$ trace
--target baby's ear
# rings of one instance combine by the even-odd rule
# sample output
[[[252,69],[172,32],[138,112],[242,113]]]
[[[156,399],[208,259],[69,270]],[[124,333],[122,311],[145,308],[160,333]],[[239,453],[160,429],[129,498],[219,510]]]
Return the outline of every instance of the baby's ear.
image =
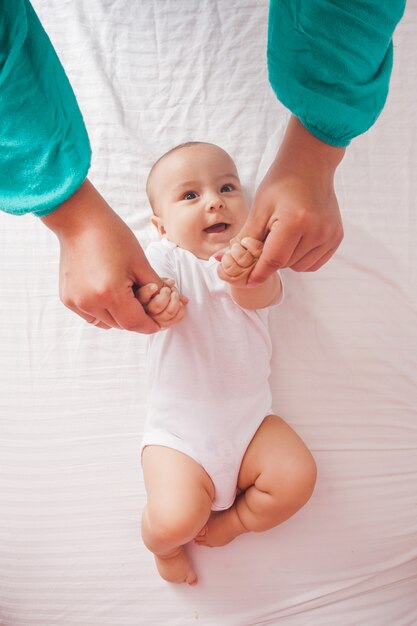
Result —
[[[166,234],[166,230],[165,229],[161,218],[157,216],[153,216],[151,219],[151,222],[161,236],[162,236]]]

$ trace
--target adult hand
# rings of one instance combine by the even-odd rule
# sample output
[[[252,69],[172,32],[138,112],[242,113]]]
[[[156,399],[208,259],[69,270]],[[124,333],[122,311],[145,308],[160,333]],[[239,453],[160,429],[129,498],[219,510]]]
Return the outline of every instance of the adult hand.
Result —
[[[58,208],[41,220],[58,236],[61,251],[60,260],[60,297],[65,305],[90,323],[102,328],[115,327],[145,333],[152,333],[159,330],[159,325],[147,315],[135,295],[137,288],[145,283],[155,283],[159,288],[163,286],[163,282],[149,264],[134,234],[104,200],[90,182],[86,180],[76,193]]]
[[[278,269],[288,267],[296,271],[315,271],[330,259],[343,239],[343,228],[333,182],[336,168],[342,159],[345,152],[344,148],[333,147],[319,140],[303,127],[297,118],[291,117],[283,142],[274,161],[257,190],[251,211],[245,224],[236,238],[238,241],[247,236],[264,241],[263,251],[247,283],[254,285],[264,281]]]

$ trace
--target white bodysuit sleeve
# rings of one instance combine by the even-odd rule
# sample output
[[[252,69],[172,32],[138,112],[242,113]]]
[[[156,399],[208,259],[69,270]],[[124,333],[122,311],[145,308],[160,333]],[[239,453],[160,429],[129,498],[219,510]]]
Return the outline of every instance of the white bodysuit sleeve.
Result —
[[[151,266],[158,274],[162,278],[173,278],[177,284],[178,273],[175,268],[174,256],[171,248],[165,245],[161,240],[157,242],[153,242],[145,249],[145,254]]]
[[[269,307],[280,305],[283,301],[285,296],[284,283],[281,272],[277,270],[277,273],[281,283],[281,290],[280,292],[274,299],[270,304]]]

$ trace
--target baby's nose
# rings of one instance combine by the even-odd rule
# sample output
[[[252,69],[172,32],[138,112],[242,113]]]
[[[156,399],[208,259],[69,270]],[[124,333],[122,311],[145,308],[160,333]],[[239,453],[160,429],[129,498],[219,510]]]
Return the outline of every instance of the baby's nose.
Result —
[[[224,201],[222,197],[218,195],[212,195],[208,200],[207,205],[207,209],[210,210],[218,210],[224,207]]]

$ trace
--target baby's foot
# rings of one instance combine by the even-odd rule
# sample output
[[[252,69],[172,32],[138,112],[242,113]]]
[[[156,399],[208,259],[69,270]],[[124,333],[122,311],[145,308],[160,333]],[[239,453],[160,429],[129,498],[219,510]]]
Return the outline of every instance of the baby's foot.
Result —
[[[190,585],[194,585],[197,584],[198,580],[190,559],[188,557],[183,547],[179,547],[174,553],[166,556],[162,556],[154,555],[157,567],[161,577],[169,582],[177,583],[181,583],[185,582]]]
[[[235,505],[228,510],[219,512],[212,512],[206,525],[195,538],[194,542],[199,545],[204,545],[210,547],[217,547],[225,545],[233,540],[239,535],[247,531],[240,521],[236,512]]]

